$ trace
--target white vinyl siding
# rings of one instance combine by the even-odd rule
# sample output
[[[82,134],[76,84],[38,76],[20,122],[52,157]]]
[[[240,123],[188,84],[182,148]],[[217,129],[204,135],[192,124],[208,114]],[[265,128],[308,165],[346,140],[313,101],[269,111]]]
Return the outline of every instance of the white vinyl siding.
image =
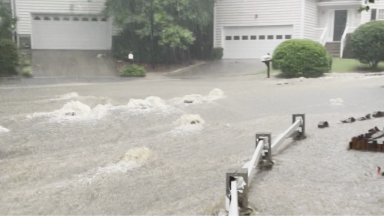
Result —
[[[302,0],[275,0],[271,1],[259,0],[217,0],[215,12],[215,30],[214,47],[223,47],[222,41],[224,41],[222,30],[223,31],[224,27],[247,26],[262,26],[285,25],[293,25],[293,38],[300,38],[301,32],[301,6]]]
[[[17,25],[17,31],[19,35],[31,35],[32,24],[31,20],[32,14],[40,14],[45,13],[56,14],[100,14],[105,6],[105,0],[94,0],[90,1],[84,0],[16,0],[16,11],[18,20]],[[117,34],[118,30],[113,30],[114,34]]]
[[[307,39],[317,40],[315,33],[316,34],[315,28],[317,28],[317,19],[318,15],[317,2],[316,0],[306,0],[305,7],[304,27],[304,38]]]
[[[377,9],[376,19],[378,19],[380,15],[380,9],[384,9],[384,0],[376,0],[374,4],[369,4],[371,10],[370,11],[366,12],[362,12],[361,16],[362,18],[362,24],[366,23],[367,22],[371,21],[371,11],[373,9]],[[384,17],[383,18],[384,20]]]

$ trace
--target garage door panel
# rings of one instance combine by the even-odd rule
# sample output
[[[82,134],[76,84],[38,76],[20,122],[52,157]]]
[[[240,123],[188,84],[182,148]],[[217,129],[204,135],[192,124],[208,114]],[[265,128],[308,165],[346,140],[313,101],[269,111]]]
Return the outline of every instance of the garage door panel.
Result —
[[[274,50],[279,44],[288,39],[292,38],[293,30],[293,26],[269,26],[257,27],[254,26],[250,27],[228,27],[224,29],[224,54],[223,59],[258,59],[262,56],[268,53],[272,54]]]
[[[110,22],[101,21],[101,18],[97,18],[98,21],[82,21],[82,18],[78,21],[74,21],[72,16],[69,21],[61,19],[56,21],[52,20],[32,20],[32,49],[52,49],[75,50],[107,50],[111,48],[112,41],[111,30]],[[92,20],[91,16],[88,20]]]

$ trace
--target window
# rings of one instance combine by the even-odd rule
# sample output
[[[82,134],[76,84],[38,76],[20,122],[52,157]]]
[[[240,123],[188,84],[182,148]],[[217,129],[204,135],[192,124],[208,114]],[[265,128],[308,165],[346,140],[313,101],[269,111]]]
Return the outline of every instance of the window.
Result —
[[[283,35],[276,35],[276,39],[283,39]]]
[[[226,38],[224,39],[228,40],[232,40],[232,37],[230,36],[226,36]]]
[[[96,18],[92,18],[92,21],[98,21],[98,19]]]
[[[285,35],[285,39],[291,39],[291,35]]]
[[[49,17],[44,17],[44,20],[51,20],[51,18]]]
[[[74,21],[79,21],[79,18],[78,17],[74,17],[73,20]]]
[[[58,17],[54,17],[55,22],[56,21],[59,21],[61,19]]]
[[[71,19],[68,17],[64,17],[63,20],[65,21],[69,21]]]
[[[265,38],[265,36],[264,35],[260,35],[259,38],[259,40],[264,40]]]
[[[37,16],[33,19],[36,20],[41,20],[41,18]]]
[[[377,20],[384,20],[384,9],[378,9],[377,12]]]
[[[234,40],[240,40],[240,36],[234,36]]]
[[[107,20],[107,18],[102,18],[101,20],[102,22],[106,22]]]
[[[89,19],[85,17],[86,18],[82,18],[82,21],[89,21]]]
[[[274,35],[268,35],[267,38],[269,40],[273,40],[274,39]]]
[[[248,40],[248,36],[242,36],[242,40]]]
[[[257,38],[258,37],[254,35],[249,38],[252,40],[256,40]]]

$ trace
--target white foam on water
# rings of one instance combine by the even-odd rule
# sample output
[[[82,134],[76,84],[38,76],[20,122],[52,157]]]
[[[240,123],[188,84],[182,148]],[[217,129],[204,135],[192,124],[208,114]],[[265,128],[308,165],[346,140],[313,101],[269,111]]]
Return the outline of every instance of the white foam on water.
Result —
[[[153,158],[154,154],[151,150],[146,147],[141,147],[143,148],[138,148],[132,149],[126,152],[124,156],[122,156],[118,162],[114,163],[112,163],[104,167],[98,167],[96,172],[92,177],[88,178],[83,178],[78,181],[81,183],[85,183],[92,184],[92,182],[101,177],[104,177],[112,174],[125,173],[136,168],[138,168],[142,166],[148,161]]]
[[[168,113],[166,112],[173,112],[177,110],[174,107],[167,105],[164,100],[163,101],[160,97],[154,96],[150,96],[144,99],[133,99],[135,98],[130,99],[127,105],[117,106],[110,109],[115,110],[125,110],[131,112],[139,113],[143,113],[157,111]]]
[[[338,99],[330,99],[330,103],[333,105],[343,105],[344,103],[344,101],[340,98],[336,98]]]
[[[76,92],[72,92],[70,93],[58,96],[55,98],[51,99],[51,101],[57,101],[68,100],[80,97],[80,95]]]
[[[204,96],[197,94],[186,95],[182,97],[179,97],[171,99],[170,102],[176,104],[180,105],[181,104],[189,105],[194,104],[201,104],[204,102],[208,102],[217,100],[225,98],[225,92],[220,89],[216,88],[212,90],[211,90],[207,96]]]
[[[3,133],[8,133],[10,130],[1,126],[0,127],[0,134]]]
[[[199,115],[188,114],[184,114],[186,115],[181,116],[178,120],[173,123],[179,126],[176,127],[176,128],[171,131],[171,134],[175,135],[182,134],[187,134],[196,132],[200,131],[204,128],[205,122]]]
[[[85,104],[78,101],[70,101],[65,104],[61,109],[53,111],[54,112],[44,112],[34,113],[26,117],[30,119],[42,117],[50,117],[52,121],[53,120],[61,121],[64,120],[73,120],[77,121],[82,120],[94,120],[94,119],[98,120],[104,117],[108,112],[108,110],[113,106],[110,104],[102,105],[100,104],[93,108]]]

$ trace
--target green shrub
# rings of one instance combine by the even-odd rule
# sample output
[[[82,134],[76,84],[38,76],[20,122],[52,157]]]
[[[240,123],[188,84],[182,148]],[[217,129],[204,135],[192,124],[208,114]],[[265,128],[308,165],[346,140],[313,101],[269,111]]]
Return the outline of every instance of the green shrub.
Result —
[[[145,77],[146,75],[146,71],[145,67],[133,64],[131,65],[127,65],[125,66],[120,70],[121,76],[136,77]]]
[[[284,42],[279,45],[275,50],[273,54],[273,65],[272,63],[274,69],[280,69],[283,75],[287,77],[314,77],[322,75],[325,72],[330,72],[332,65],[332,57],[328,53],[324,47],[319,43],[311,40],[305,39],[293,39]]]
[[[222,59],[223,55],[223,51],[224,49],[220,47],[221,48],[213,48],[211,52],[211,60],[218,60]]]
[[[32,70],[30,66],[25,66],[27,67],[23,67],[22,70],[21,75],[25,77],[32,77]]]
[[[346,34],[345,46],[344,47],[343,54],[343,58],[348,59],[355,59],[355,57],[352,47],[352,43],[351,36],[352,38],[352,33],[347,33],[349,34]]]
[[[355,56],[361,63],[370,65],[372,69],[377,69],[377,66],[380,61],[384,60],[384,21],[371,21],[358,27],[352,35],[351,39],[352,43],[352,49]]]
[[[15,45],[11,40],[5,39],[0,39],[0,75],[7,75],[14,74],[16,71],[16,66],[18,62],[18,56],[17,49]]]

